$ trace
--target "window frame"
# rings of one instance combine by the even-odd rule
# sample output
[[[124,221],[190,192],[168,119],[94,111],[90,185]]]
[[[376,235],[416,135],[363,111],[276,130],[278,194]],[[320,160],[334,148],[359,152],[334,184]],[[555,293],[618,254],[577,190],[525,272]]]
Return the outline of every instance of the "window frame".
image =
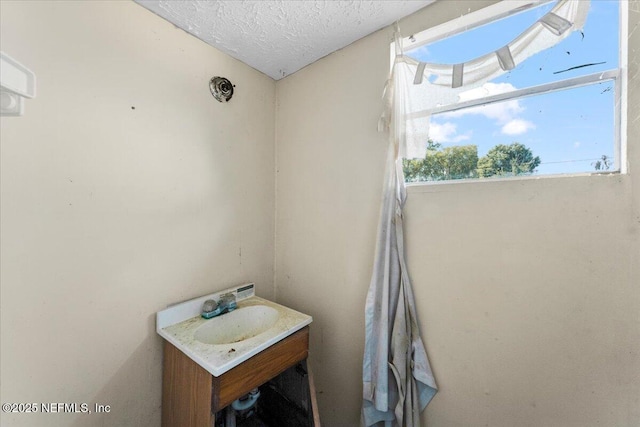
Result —
[[[606,81],[614,81],[615,99],[620,101],[614,103],[614,171],[599,171],[536,175],[523,175],[511,177],[499,177],[487,179],[466,179],[435,181],[409,182],[405,185],[431,185],[470,182],[489,182],[510,180],[535,179],[550,177],[565,177],[622,174],[628,174],[627,137],[628,29],[628,2],[624,0],[617,0],[619,5],[619,60],[617,67],[609,70],[527,87],[509,92],[484,97],[432,109],[419,113],[426,115],[448,112],[510,100],[522,99],[531,96],[576,88]],[[412,50],[493,22],[556,0],[512,0],[501,1],[408,36],[402,39],[404,50]],[[395,41],[390,43],[390,66],[393,67],[396,53]]]

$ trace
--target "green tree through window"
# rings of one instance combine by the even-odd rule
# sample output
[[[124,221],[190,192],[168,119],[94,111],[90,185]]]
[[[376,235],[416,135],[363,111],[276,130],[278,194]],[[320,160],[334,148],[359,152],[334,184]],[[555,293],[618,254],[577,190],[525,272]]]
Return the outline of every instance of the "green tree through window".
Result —
[[[477,164],[478,177],[507,176],[514,176],[533,173],[536,167],[540,165],[541,161],[539,157],[534,157],[530,149],[519,143],[515,142],[509,145],[499,144],[489,150],[486,155],[480,159]]]
[[[483,178],[505,176],[515,176],[533,173],[541,161],[538,155],[534,157],[532,151],[522,144],[515,142],[509,145],[499,144],[489,150],[485,156],[478,158],[477,145],[454,146],[442,148],[441,144],[429,140],[425,159],[405,159],[403,163],[404,173],[406,182],[438,181],[475,178]]]

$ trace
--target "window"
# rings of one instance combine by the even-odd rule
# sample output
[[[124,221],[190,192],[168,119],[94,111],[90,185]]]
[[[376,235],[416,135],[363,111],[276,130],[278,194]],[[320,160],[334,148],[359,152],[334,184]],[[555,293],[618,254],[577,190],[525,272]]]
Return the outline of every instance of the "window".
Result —
[[[509,51],[506,56],[499,54],[501,49],[561,5],[557,1],[530,2],[525,9],[520,1],[502,2],[434,28],[409,37],[403,41],[405,55],[427,65],[419,83],[428,86],[445,79],[452,82],[450,87],[437,88],[432,96],[438,100],[415,116],[429,120],[425,158],[404,159],[405,181],[410,182],[443,181],[462,179],[480,179],[569,174],[626,172],[623,124],[626,46],[626,34],[621,35],[626,26],[626,2],[610,1],[581,2],[586,18],[580,31],[571,29],[561,41],[522,60],[504,65],[502,59],[513,60]],[[482,56],[494,52],[502,69],[477,84],[466,86],[464,74],[459,74],[456,84],[456,64],[467,64]],[[449,69],[449,75],[438,74],[437,69]]]

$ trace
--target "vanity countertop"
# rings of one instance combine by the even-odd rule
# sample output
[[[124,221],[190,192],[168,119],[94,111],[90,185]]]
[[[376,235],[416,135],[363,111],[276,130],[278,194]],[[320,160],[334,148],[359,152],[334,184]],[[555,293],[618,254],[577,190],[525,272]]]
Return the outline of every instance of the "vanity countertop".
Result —
[[[205,319],[200,316],[199,311],[204,301],[229,291],[227,290],[218,293],[205,296],[169,307],[162,311],[157,313],[157,332],[164,338],[214,376],[219,376],[260,352],[304,327],[312,322],[311,316],[296,311],[252,294],[246,298],[237,300],[237,310],[247,307],[261,305],[273,308],[278,311],[278,318],[272,327],[257,335],[241,341],[227,344],[206,344],[195,339],[196,330],[206,323],[217,318]],[[222,316],[230,315],[234,312],[221,315]]]

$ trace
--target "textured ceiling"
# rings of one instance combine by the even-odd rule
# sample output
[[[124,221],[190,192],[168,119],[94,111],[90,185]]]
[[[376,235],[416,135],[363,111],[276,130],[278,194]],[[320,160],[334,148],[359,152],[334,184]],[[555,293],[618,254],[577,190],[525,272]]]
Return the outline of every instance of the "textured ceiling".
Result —
[[[294,1],[290,0],[257,1],[219,0],[134,0],[141,5],[211,45],[277,80],[296,71],[313,62],[431,3],[436,0],[325,1],[315,0]]]

